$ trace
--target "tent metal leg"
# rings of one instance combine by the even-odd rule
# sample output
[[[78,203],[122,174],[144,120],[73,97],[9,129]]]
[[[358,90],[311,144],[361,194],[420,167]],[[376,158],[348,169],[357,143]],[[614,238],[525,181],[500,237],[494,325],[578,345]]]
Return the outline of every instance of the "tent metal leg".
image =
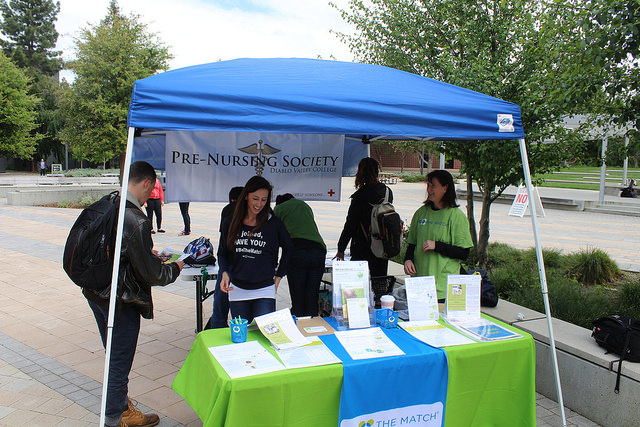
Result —
[[[117,226],[116,240],[114,261],[112,277],[109,308],[107,326],[107,335],[105,351],[105,359],[101,403],[100,422],[99,426],[104,426],[105,420],[107,389],[109,377],[110,359],[112,339],[112,332],[114,323],[117,287],[120,264],[120,257],[122,242],[124,219],[131,162],[135,128],[131,127],[128,130],[128,135],[124,168],[121,185],[119,210]]]
[[[560,408],[563,427],[567,426],[561,387],[555,342],[554,338],[546,277],[542,248],[539,237],[536,208],[533,197],[533,189],[529,167],[528,158],[525,141],[524,139],[519,139],[519,143],[525,181],[530,202],[529,204],[531,211],[532,224],[536,248],[536,254],[542,293],[549,333],[552,359],[554,367],[558,403]]]

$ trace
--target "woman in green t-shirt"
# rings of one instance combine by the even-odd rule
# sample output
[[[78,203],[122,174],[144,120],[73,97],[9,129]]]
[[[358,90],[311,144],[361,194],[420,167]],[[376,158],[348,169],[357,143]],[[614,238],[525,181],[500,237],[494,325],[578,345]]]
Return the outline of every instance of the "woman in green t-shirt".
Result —
[[[453,179],[452,175],[445,170],[436,170],[427,175],[427,189],[428,197],[423,206],[416,211],[412,219],[407,240],[408,245],[404,261],[404,270],[406,274],[413,276],[435,276],[437,292],[439,300],[446,298],[447,275],[452,274],[459,274],[461,264],[468,256],[472,243],[467,218],[458,207]]]

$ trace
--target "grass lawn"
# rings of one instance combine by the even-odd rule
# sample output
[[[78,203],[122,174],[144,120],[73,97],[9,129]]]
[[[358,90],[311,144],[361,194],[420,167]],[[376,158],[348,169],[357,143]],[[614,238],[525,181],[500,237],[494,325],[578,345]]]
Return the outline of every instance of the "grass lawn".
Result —
[[[599,189],[600,167],[576,166],[577,167],[566,168],[554,173],[543,174],[535,176],[536,180],[541,178],[546,181],[539,185],[543,187],[568,188],[595,190]],[[607,169],[605,180],[607,184],[613,184],[622,185],[623,169],[619,167],[611,167]],[[627,178],[636,180],[640,182],[640,168],[628,168]]]

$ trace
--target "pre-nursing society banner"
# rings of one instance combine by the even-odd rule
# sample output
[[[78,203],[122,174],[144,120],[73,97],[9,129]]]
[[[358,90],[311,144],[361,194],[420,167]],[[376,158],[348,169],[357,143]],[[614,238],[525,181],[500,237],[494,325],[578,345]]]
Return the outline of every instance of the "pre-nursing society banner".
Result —
[[[171,202],[184,201],[201,202],[228,201],[228,191],[235,186],[243,186],[250,177],[260,174],[274,186],[273,196],[290,192],[294,197],[305,200],[339,201],[344,151],[344,135],[316,134],[284,134],[276,133],[176,131],[166,133],[165,165],[166,169],[166,199]]]

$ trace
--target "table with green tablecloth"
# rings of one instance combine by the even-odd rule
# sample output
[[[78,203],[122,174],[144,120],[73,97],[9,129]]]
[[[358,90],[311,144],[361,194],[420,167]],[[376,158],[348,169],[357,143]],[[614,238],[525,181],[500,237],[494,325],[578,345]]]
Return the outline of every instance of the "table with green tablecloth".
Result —
[[[317,426],[322,427],[338,425],[338,415],[344,368],[339,364],[279,371],[255,376],[231,379],[211,354],[209,347],[231,344],[229,329],[205,330],[197,336],[186,360],[176,377],[172,386],[196,412],[205,426]],[[445,347],[449,370],[445,417],[445,427],[488,426],[535,426],[535,347],[531,336],[519,330],[509,327],[524,336],[516,339]],[[247,340],[257,340],[275,355],[267,340],[258,331],[249,331]]]

